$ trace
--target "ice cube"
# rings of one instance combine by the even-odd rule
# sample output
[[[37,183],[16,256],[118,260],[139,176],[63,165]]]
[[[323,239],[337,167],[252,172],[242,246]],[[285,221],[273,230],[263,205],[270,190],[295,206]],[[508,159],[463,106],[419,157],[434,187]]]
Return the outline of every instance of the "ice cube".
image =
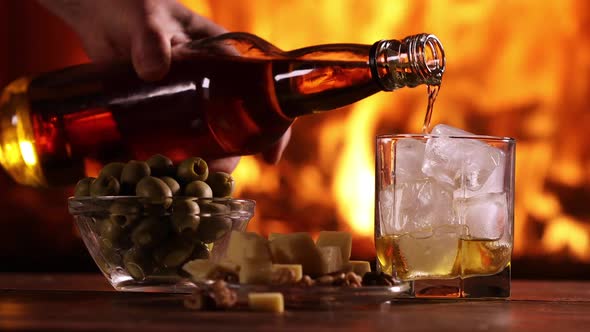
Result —
[[[470,190],[466,187],[461,187],[454,192],[454,199],[464,198],[468,198],[481,195],[492,193],[501,193],[505,191],[504,184],[504,179],[505,171],[504,162],[497,167],[492,172],[483,186],[477,190]]]
[[[462,199],[456,199],[454,203],[457,219],[463,225],[467,226],[468,235],[472,238],[483,239],[501,239],[507,230],[508,216],[508,207],[506,193],[490,193]]]
[[[431,133],[432,135],[441,136],[475,136],[474,134],[445,124],[438,124],[432,129]]]
[[[396,186],[394,201],[393,222],[393,231],[398,234],[418,231],[429,228],[445,225],[453,224],[455,220],[452,207],[453,193],[448,187],[429,178],[423,180],[411,182],[403,183]]]
[[[432,135],[442,135],[428,139],[425,149],[424,160],[422,167],[422,171],[427,175],[458,188],[463,186],[470,190],[475,191],[480,190],[494,171],[499,167],[504,164],[504,154],[502,151],[476,139],[470,139],[452,138],[452,136],[475,136],[462,130],[445,125],[436,125],[432,131]]]
[[[426,176],[422,171],[422,165],[424,158],[424,153],[426,144],[422,141],[414,139],[403,139],[396,142],[395,147],[395,177],[397,183],[420,180],[425,178]]]
[[[459,272],[456,265],[456,261],[459,248],[460,228],[449,226],[441,226],[433,230],[430,236],[424,237],[422,233],[411,233],[400,237],[398,242],[400,254],[404,257],[404,266],[407,273],[403,277],[407,279],[436,278],[450,278],[457,277]]]
[[[380,224],[380,229],[383,234],[392,234],[393,232],[394,220],[393,222],[394,200],[395,195],[394,192],[393,185],[391,185],[381,190],[380,189],[378,200],[377,211]]]

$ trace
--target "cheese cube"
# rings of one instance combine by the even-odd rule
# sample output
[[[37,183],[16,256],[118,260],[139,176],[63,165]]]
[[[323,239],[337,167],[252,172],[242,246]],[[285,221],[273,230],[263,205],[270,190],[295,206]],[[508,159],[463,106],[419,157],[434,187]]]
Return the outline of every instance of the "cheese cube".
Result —
[[[227,271],[236,272],[236,273],[239,272],[240,268],[240,266],[234,262],[226,258],[224,258],[217,262],[217,264],[220,269]]]
[[[362,277],[364,276],[364,274],[371,271],[370,263],[367,261],[356,261],[352,260],[345,264],[344,266],[344,270],[348,272],[350,271],[353,272]]]
[[[328,246],[324,247],[320,247],[319,250],[320,250],[324,266],[324,272],[329,273],[341,271],[343,267],[342,258],[340,247],[334,246]]]
[[[305,233],[291,233],[289,234],[285,234],[275,238],[270,243],[270,247],[273,263],[284,264],[301,264],[303,269],[303,273],[312,276],[317,276],[325,274],[325,266],[321,254],[309,234]]]
[[[242,284],[269,284],[271,280],[271,276],[272,264],[270,261],[266,261],[254,260],[247,259],[242,261],[239,272],[239,282]]]
[[[207,280],[209,275],[211,275],[213,271],[217,268],[217,264],[207,259],[199,259],[193,260],[188,262],[183,265],[183,270],[190,274],[192,281],[202,281]]]
[[[320,247],[336,246],[340,247],[342,258],[343,264],[348,262],[351,254],[352,244],[352,237],[350,233],[341,231],[321,231],[317,240],[317,246]]]
[[[271,255],[267,240],[261,236],[255,233],[249,232],[232,231],[225,257],[231,261],[234,262],[240,266],[242,266],[246,260],[252,261],[253,260],[270,263],[271,261]]]
[[[272,241],[277,238],[283,236],[287,234],[277,233],[270,233],[268,236],[268,240],[271,241]]]
[[[251,309],[260,311],[269,312],[280,313],[284,312],[284,301],[282,293],[270,293],[248,293],[248,304]]]
[[[183,266],[183,270],[190,274],[192,280],[196,282],[203,281],[213,278],[217,274],[225,272],[238,273],[238,266],[227,261],[216,263],[207,259],[198,259],[187,262]]]
[[[278,270],[283,269],[287,269],[291,271],[292,271],[295,276],[295,281],[298,281],[302,279],[303,275],[302,265],[298,264],[272,264],[272,273],[274,273]]]

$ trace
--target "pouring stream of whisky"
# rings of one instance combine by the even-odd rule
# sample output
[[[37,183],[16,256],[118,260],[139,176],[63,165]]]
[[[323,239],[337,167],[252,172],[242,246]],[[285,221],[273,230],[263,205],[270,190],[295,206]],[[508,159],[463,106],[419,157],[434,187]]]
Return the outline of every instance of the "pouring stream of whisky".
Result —
[[[430,126],[431,118],[433,110],[433,106],[436,99],[439,91],[440,89],[440,85],[428,85],[427,87],[428,99],[427,107],[425,116],[422,129],[423,134],[428,134],[430,131]]]

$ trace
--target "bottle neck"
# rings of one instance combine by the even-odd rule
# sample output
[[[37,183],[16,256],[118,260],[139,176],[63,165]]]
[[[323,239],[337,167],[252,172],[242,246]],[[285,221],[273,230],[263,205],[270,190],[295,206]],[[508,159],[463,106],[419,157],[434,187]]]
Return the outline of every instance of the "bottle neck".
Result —
[[[356,102],[382,90],[389,91],[404,87],[413,87],[424,84],[429,85],[440,85],[445,66],[444,51],[439,41],[434,35],[422,34],[407,37],[402,40],[383,40],[372,45],[348,44],[332,44],[316,45],[285,52],[257,36],[245,33],[230,33],[220,36],[193,42],[188,47],[189,53],[203,53],[209,56],[216,55],[224,56],[231,55],[255,61],[270,61],[274,88],[281,111],[288,118],[335,109]]]
[[[429,34],[420,34],[407,37],[402,40],[384,40],[376,42],[371,48],[369,58],[370,69],[373,77],[383,90],[390,91],[404,87],[415,87],[422,84],[431,85],[440,85],[445,68],[446,62],[444,52],[442,45],[436,36]]]

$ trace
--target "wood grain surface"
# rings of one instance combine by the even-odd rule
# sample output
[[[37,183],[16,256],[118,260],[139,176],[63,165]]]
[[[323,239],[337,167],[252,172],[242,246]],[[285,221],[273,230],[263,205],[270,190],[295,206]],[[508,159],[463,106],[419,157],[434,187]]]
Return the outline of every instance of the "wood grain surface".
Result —
[[[165,331],[177,330],[198,331],[332,331],[541,331],[590,331],[590,282],[514,281],[511,300],[489,301],[450,300],[446,301],[406,300],[376,305],[329,310],[288,310],[282,314],[258,313],[245,310],[199,312],[186,309],[182,303],[184,296],[175,294],[135,293],[114,292],[101,275],[0,274],[0,331],[39,330],[55,330],[59,331],[80,330]]]

